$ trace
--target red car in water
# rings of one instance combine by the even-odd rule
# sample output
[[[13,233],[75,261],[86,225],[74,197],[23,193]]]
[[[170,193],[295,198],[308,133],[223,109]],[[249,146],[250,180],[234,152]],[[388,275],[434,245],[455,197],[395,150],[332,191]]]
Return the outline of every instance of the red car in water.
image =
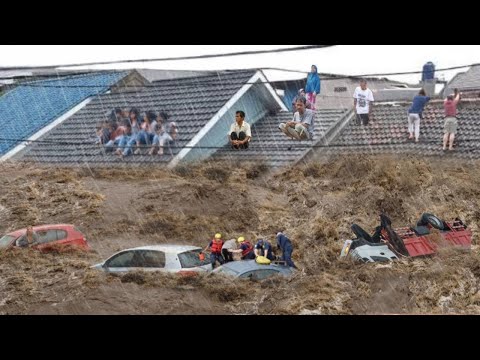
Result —
[[[74,225],[62,224],[56,225],[45,225],[33,227],[33,231],[38,237],[38,244],[32,247],[39,250],[46,251],[55,248],[71,247],[89,251],[90,248],[83,233],[78,230]],[[22,229],[7,234],[0,238],[0,250],[16,247],[16,241],[25,234],[27,229]]]

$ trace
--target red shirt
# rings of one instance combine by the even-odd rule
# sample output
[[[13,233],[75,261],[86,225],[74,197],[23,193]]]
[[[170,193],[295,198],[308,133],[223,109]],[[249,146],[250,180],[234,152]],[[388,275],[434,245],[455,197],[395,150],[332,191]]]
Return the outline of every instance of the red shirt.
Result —
[[[456,117],[457,115],[457,109],[458,101],[452,100],[447,100],[444,102],[445,116],[448,117]]]

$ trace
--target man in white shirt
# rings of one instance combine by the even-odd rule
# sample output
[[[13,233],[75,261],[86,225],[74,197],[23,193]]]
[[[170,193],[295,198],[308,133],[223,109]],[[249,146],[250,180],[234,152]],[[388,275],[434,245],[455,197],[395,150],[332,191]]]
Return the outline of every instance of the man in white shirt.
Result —
[[[251,129],[249,124],[245,120],[245,112],[241,111],[236,111],[236,122],[231,125],[230,131],[228,135],[229,140],[231,144],[233,149],[248,149],[249,143],[251,139]]]
[[[360,126],[363,122],[364,127],[368,125],[372,107],[369,103],[374,102],[373,94],[371,90],[367,88],[367,82],[364,78],[360,82],[360,87],[357,87],[354,94],[354,105],[356,108],[357,117],[356,118],[356,124]]]

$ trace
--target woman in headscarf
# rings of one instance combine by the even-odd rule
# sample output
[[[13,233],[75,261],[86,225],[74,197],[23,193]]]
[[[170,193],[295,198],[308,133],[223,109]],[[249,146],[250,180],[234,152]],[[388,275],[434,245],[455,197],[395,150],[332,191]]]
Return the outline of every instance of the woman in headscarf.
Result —
[[[316,96],[320,93],[321,89],[321,85],[320,78],[318,72],[317,66],[312,64],[311,71],[308,75],[306,87],[305,92],[306,90],[307,99],[312,105],[311,110],[316,110]]]

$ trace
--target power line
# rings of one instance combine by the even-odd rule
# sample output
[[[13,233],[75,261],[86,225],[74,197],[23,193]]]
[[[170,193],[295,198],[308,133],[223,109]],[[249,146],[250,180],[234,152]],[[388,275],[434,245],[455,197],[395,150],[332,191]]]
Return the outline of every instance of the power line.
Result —
[[[333,47],[336,45],[304,45],[306,46],[301,46],[289,48],[281,48],[270,50],[261,50],[226,53],[202,55],[189,56],[147,59],[125,60],[108,61],[71,64],[61,64],[45,66],[22,66],[0,67],[0,70],[17,70],[40,69],[51,69],[77,67],[100,65],[105,65],[129,63],[144,62],[156,62],[173,61],[188,60],[203,59],[238,56],[253,55],[272,53],[277,53],[297,51],[317,49],[324,48]]]
[[[208,74],[203,76],[180,79],[187,83],[180,85],[173,83],[172,79],[168,79],[157,81],[151,84],[139,85],[125,85],[121,88],[150,88],[162,86],[163,87],[189,87],[193,85],[201,85],[224,84],[223,79],[213,78],[215,79],[200,79],[203,78],[207,78],[213,76]],[[363,78],[408,75],[421,74],[423,71],[410,71],[408,72],[387,73],[379,74],[342,75],[338,75],[330,74],[321,78],[322,81],[330,81],[350,79],[355,80]],[[18,83],[13,86],[30,87],[53,88],[105,88],[105,85],[50,85],[31,83]],[[240,71],[255,71],[272,70],[297,73],[306,75],[308,72],[289,69],[266,67],[268,68],[253,68],[230,70],[223,70],[226,76],[229,72]],[[435,71],[437,72],[456,70],[480,65],[477,63],[472,64],[438,69]],[[270,84],[272,86],[272,81],[258,81],[254,83],[245,83],[246,85],[251,84],[251,85]],[[60,78],[45,80],[46,81],[58,81],[69,80],[58,77]],[[161,82],[163,81],[167,81],[171,84],[159,84],[156,82]],[[0,77],[0,80],[11,79],[13,78],[4,78]],[[110,73],[116,70],[109,70],[108,73]],[[286,82],[296,80],[283,80]],[[222,74],[222,70],[216,73]],[[282,82],[282,80],[273,82]],[[96,71],[90,74],[97,73]],[[67,76],[72,76],[72,73]],[[85,75],[82,73],[78,75]]]

